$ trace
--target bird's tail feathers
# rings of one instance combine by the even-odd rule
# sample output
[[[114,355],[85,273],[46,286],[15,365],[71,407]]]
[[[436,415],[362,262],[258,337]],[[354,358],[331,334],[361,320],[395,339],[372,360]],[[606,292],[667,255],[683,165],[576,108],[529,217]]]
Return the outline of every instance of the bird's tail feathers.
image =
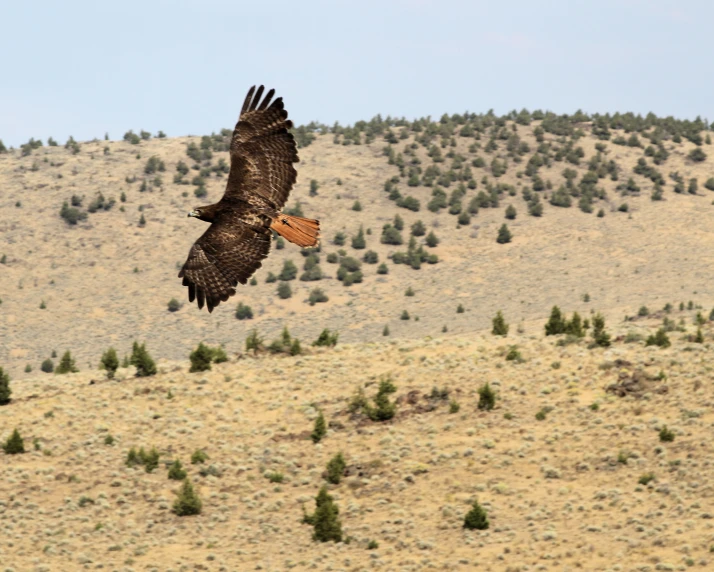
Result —
[[[317,245],[319,240],[320,234],[319,222],[318,220],[288,215],[281,213],[273,220],[270,228],[290,242],[302,247],[312,247]]]

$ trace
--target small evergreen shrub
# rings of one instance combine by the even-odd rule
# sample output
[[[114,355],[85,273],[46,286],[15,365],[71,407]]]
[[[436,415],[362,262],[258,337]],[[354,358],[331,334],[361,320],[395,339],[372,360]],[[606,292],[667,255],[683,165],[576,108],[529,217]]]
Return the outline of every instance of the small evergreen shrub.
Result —
[[[377,274],[383,275],[388,274],[388,268],[386,264],[385,263],[381,263],[377,269]]]
[[[197,515],[201,513],[202,507],[202,502],[194,489],[190,480],[187,477],[183,482],[181,489],[177,494],[177,498],[171,510],[178,516],[182,516]]]
[[[194,451],[191,457],[191,464],[203,464],[208,459],[208,455],[202,450],[198,449]]]
[[[253,329],[249,334],[246,339],[245,343],[246,351],[252,351],[256,354],[263,349],[264,349],[263,340],[258,334],[257,329]]]
[[[638,480],[638,484],[645,486],[655,479],[655,478],[654,474],[650,472],[650,473],[643,474]]]
[[[0,366],[0,405],[7,405],[11,400],[10,376]]]
[[[478,389],[479,399],[478,405],[478,409],[488,411],[492,410],[494,408],[496,400],[496,394],[494,390],[493,390],[487,382]]]
[[[499,229],[496,241],[500,244],[505,244],[511,242],[512,238],[512,234],[509,230],[505,222]]]
[[[211,370],[211,362],[213,358],[213,350],[207,346],[200,342],[198,346],[190,355],[191,366],[188,372],[199,372]]]
[[[16,427],[13,432],[3,445],[3,449],[5,453],[9,455],[20,454],[25,453],[24,441]]]
[[[320,442],[327,432],[327,425],[324,416],[321,411],[315,421],[313,430],[310,437],[314,443]]]
[[[499,310],[495,316],[492,321],[492,335],[507,336],[509,329],[509,325],[506,323],[501,311]]]
[[[240,302],[239,302],[236,309],[235,315],[236,319],[240,320],[244,320],[253,319],[253,312],[251,307]]]
[[[471,510],[466,514],[463,527],[469,530],[485,530],[489,528],[489,523],[486,511],[481,507],[477,501],[474,501]]]
[[[594,345],[604,347],[608,347],[611,343],[609,334],[605,330],[605,321],[603,316],[599,313],[593,317],[593,329],[592,336]]]
[[[102,356],[101,361],[101,368],[106,370],[108,379],[113,379],[114,375],[119,366],[119,362],[117,354],[114,348],[110,347]]]
[[[132,349],[132,354],[130,360],[130,364],[136,367],[136,377],[146,377],[155,375],[158,372],[154,360],[150,355],[144,344],[139,345],[137,341],[134,341]]]
[[[329,301],[329,297],[324,292],[321,288],[314,288],[309,295],[308,301],[311,306],[313,306],[318,303],[324,303]]]
[[[41,366],[41,370],[45,373],[53,373],[54,369],[54,364],[53,362],[49,357],[42,362]]]
[[[655,334],[648,337],[645,344],[647,346],[652,346],[654,345],[662,348],[666,348],[671,346],[671,342],[664,328],[659,328]]]
[[[177,299],[173,298],[168,302],[168,303],[167,307],[169,312],[174,312],[178,311],[181,307],[180,303]]]
[[[283,267],[279,275],[278,274],[278,279],[282,281],[288,281],[296,279],[298,271],[298,269],[294,262],[290,260],[286,260],[283,265]]]
[[[64,355],[63,355],[59,364],[55,370],[55,374],[59,374],[74,373],[79,371],[75,364],[74,357],[73,359],[69,350],[67,350]]]
[[[323,542],[331,541],[338,542],[342,542],[342,536],[341,523],[339,519],[339,510],[332,497],[328,492],[325,485],[320,490],[316,498],[316,510],[312,515],[304,514],[303,522],[314,526],[313,540]]]
[[[675,433],[668,429],[665,424],[661,429],[659,433],[659,438],[661,442],[670,442],[674,441],[675,437]]]
[[[325,477],[328,482],[336,485],[340,483],[346,467],[346,463],[344,459],[343,455],[340,451],[327,463],[326,477]]]
[[[292,291],[289,282],[280,282],[277,291],[278,297],[281,299],[288,299],[292,297]]]
[[[336,331],[332,332],[328,329],[324,329],[320,334],[316,340],[312,344],[312,346],[325,347],[334,347],[337,343],[339,334]]]
[[[272,483],[279,484],[284,482],[284,474],[280,472],[276,471],[271,471],[273,472],[267,472],[265,473],[265,477]]]

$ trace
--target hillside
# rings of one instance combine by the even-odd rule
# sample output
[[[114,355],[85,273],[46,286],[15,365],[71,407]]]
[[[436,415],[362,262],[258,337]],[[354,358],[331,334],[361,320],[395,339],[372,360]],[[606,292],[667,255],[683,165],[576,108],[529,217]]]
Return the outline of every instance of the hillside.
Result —
[[[303,339],[313,339],[325,326],[339,331],[341,342],[380,341],[386,325],[392,338],[418,338],[448,333],[465,334],[487,328],[497,309],[527,333],[538,331],[552,304],[584,313],[596,310],[617,321],[646,305],[653,309],[682,301],[711,305],[714,298],[714,213],[708,181],[714,174],[714,159],[706,123],[626,115],[561,117],[524,112],[504,117],[470,114],[411,122],[378,118],[349,127],[308,126],[296,130],[301,143],[298,182],[289,205],[321,220],[324,237],[319,255],[322,281],[290,280],[292,298],[280,299],[276,293],[278,283],[265,283],[270,274],[279,275],[285,261],[293,261],[301,276],[306,259],[292,244],[273,252],[256,276],[258,284],[241,288],[238,295],[209,315],[188,304],[177,273],[193,241],[203,232],[204,223],[185,217],[191,207],[217,200],[223,191],[227,157],[225,136],[162,138],[129,134],[121,141],[68,142],[66,146],[41,146],[35,141],[0,154],[0,300],[0,363],[18,379],[28,365],[34,370],[54,351],[72,350],[81,369],[95,368],[100,354],[111,344],[124,356],[134,340],[144,341],[156,357],[182,360],[199,341],[224,345],[230,355],[242,349],[247,332],[254,327],[270,338],[286,326]],[[368,250],[376,252],[378,263],[362,263],[363,282],[347,285],[337,279],[339,251],[360,261]],[[382,228],[398,215],[403,219],[402,245],[381,244]],[[60,209],[76,195],[81,220],[73,226],[60,217]],[[411,257],[406,256],[412,225],[422,220],[425,234],[416,237]],[[239,302],[251,307],[254,319],[237,321],[234,314]],[[308,304],[309,293],[318,286],[329,297],[327,303]],[[510,243],[498,244],[495,237],[504,221],[514,236]],[[352,249],[351,239],[363,227],[366,249]],[[430,230],[439,238],[436,247],[423,246]],[[166,309],[173,297],[184,304],[176,313]],[[509,205],[515,206],[515,220],[503,218]],[[431,255],[417,271],[408,264]],[[395,264],[394,253],[403,252],[407,263]],[[347,236],[343,247],[334,244],[338,232]],[[313,197],[310,190],[313,179],[319,187]],[[377,274],[383,262],[389,273]],[[411,320],[399,319],[405,309]]]
[[[385,570],[654,570],[707,569],[712,563],[712,438],[711,324],[704,327],[705,344],[687,342],[696,311],[674,311],[668,317],[684,324],[669,348],[647,347],[635,340],[656,330],[659,317],[609,326],[613,338],[629,335],[610,348],[587,349],[585,342],[566,344],[562,336],[508,334],[507,338],[483,335],[341,345],[298,357],[245,356],[201,373],[188,373],[188,362],[159,361],[159,375],[140,379],[121,367],[114,382],[95,372],[31,377],[13,385],[13,402],[0,408],[0,440],[18,427],[28,452],[11,456],[0,452],[0,545],[6,570]],[[312,528],[301,522],[304,510],[311,514],[327,462],[341,450],[347,465],[342,482],[328,487],[338,506],[345,542],[325,544],[311,540]],[[349,412],[348,403],[359,387],[371,399],[380,380],[390,377],[395,386],[396,416],[379,423]],[[180,483],[167,478],[167,467],[180,459],[204,504],[201,515],[180,517],[170,512]],[[158,467],[151,472],[125,465],[130,448],[159,451]],[[488,512],[489,530],[464,531],[464,517],[475,499]],[[479,389],[487,381],[498,395],[492,411],[478,409]],[[319,410],[331,427],[318,445],[309,440]],[[191,455],[200,448],[209,456],[204,464],[190,464]],[[525,362],[503,357],[514,343]],[[664,425],[675,440],[659,440]],[[606,390],[614,384],[625,396]]]

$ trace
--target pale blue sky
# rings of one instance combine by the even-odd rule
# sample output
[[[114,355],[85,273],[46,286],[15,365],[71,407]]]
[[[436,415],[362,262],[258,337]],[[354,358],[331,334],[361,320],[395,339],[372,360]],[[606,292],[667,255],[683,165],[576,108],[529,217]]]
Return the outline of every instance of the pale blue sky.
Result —
[[[3,55],[0,88],[0,140],[15,147],[32,137],[87,140],[108,133],[117,140],[129,129],[167,132],[169,136],[209,133],[234,124],[247,88],[257,82],[277,89],[295,122],[349,123],[378,114],[416,117],[468,111],[501,113],[522,107],[548,109],[560,113],[582,109],[589,112],[624,111],[714,119],[714,5],[713,1],[623,0],[458,1],[454,0],[311,1],[157,0],[107,2],[103,0],[4,2],[0,24],[0,43]]]

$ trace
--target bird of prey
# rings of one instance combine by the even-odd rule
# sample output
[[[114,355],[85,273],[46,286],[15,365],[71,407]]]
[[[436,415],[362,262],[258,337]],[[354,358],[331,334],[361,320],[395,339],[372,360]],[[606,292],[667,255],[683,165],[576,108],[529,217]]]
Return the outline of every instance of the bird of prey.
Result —
[[[269,253],[272,231],[301,247],[315,247],[319,238],[319,221],[285,214],[281,211],[296,180],[297,173],[292,163],[299,162],[296,143],[290,130],[292,126],[281,97],[273,100],[274,92],[271,88],[263,98],[264,87],[251,87],[246,96],[230,145],[231,166],[225,193],[218,203],[194,208],[188,215],[212,224],[191,247],[188,258],[178,275],[188,289],[189,302],[197,301],[199,309],[206,305],[209,312],[236,293],[237,283],[245,284]]]

